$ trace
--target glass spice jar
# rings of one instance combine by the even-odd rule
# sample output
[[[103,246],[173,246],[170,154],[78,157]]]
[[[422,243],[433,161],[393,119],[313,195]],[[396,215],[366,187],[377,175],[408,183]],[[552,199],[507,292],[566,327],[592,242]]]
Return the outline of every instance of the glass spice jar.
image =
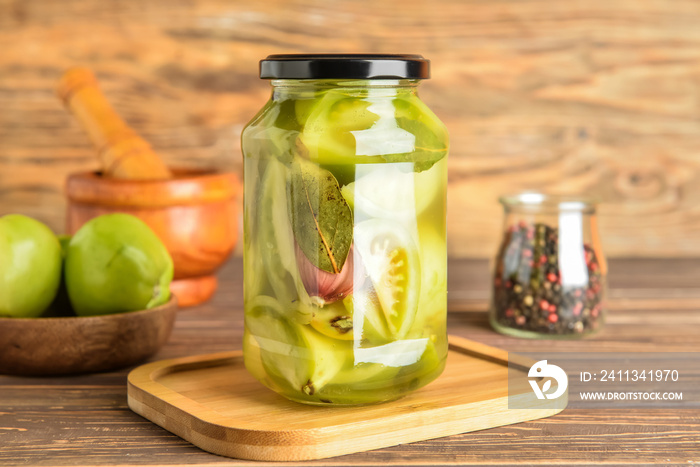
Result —
[[[490,321],[494,329],[505,334],[527,338],[566,339],[582,337],[600,330],[604,323],[605,315],[604,302],[607,266],[601,249],[597,226],[596,210],[593,202],[575,198],[545,195],[537,193],[523,193],[499,198],[505,213],[503,237],[495,259],[490,310]]]
[[[261,62],[261,78],[272,79],[272,98],[243,130],[244,176],[244,362],[250,373],[271,389],[292,400],[312,405],[335,406],[370,404],[394,399],[421,387],[438,377],[444,368],[447,354],[446,313],[446,241],[445,228],[448,139],[446,128],[417,95],[418,84],[429,76],[428,61],[416,55],[272,55]]]

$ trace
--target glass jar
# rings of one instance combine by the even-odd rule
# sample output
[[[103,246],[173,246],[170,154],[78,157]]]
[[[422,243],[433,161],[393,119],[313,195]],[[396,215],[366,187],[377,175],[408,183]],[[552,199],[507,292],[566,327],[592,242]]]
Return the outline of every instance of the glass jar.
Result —
[[[448,137],[445,127],[417,96],[417,84],[428,76],[428,61],[419,56],[375,55],[273,55],[261,62],[261,78],[272,79],[272,97],[243,131],[244,177],[244,297],[245,308],[244,359],[247,370],[265,385],[293,401],[318,405],[359,405],[395,399],[436,379],[444,368],[447,352],[446,323],[446,250],[445,227]]]
[[[605,315],[604,302],[607,266],[601,248],[598,232],[595,206],[592,202],[573,198],[550,196],[537,193],[525,193],[500,199],[505,212],[503,237],[495,260],[490,315],[491,324],[499,332],[519,337],[534,338],[577,338],[600,330],[604,323]]]

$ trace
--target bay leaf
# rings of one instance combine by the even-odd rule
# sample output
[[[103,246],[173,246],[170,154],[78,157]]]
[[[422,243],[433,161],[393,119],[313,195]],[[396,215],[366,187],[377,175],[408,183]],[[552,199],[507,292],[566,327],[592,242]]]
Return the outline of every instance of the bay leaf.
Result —
[[[291,172],[289,205],[294,236],[302,251],[312,264],[321,270],[331,273],[339,273],[346,261],[352,241],[353,229],[353,218],[351,209],[341,194],[339,184],[331,172],[303,159],[297,159],[291,165]]]

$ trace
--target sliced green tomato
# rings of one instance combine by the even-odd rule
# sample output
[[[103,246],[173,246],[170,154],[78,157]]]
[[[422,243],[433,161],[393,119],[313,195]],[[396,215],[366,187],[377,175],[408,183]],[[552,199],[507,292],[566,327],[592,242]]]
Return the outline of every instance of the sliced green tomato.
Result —
[[[421,359],[429,342],[429,338],[421,338],[417,339],[400,339],[380,346],[355,348],[355,363],[375,363],[383,365],[386,367],[403,367],[415,364]]]
[[[415,321],[406,337],[411,338],[428,337],[443,333],[446,319],[447,301],[447,260],[445,236],[444,231],[431,223],[425,222],[418,226],[419,247],[421,260],[421,287],[418,310]]]
[[[308,326],[296,324],[284,318],[286,311],[280,302],[269,296],[258,296],[249,303],[245,316],[245,327],[252,337],[247,344],[255,348],[251,349],[250,355],[259,354],[266,374],[278,387],[283,389],[285,393],[296,394],[298,398],[314,400],[314,394],[317,398],[321,391],[348,362],[346,360],[352,356],[351,342],[343,343],[319,334]],[[253,366],[252,361],[246,365]]]
[[[304,121],[305,123],[311,111],[317,103],[317,99],[298,99],[295,104],[295,114],[297,121],[303,125]]]
[[[409,162],[401,163],[367,164],[357,166],[355,172],[356,180],[342,187],[341,192],[358,219],[374,217],[401,220],[410,220],[422,214],[444,191],[445,184],[444,173],[438,165],[429,170],[418,173],[413,172],[414,164]]]
[[[375,346],[384,344],[392,341],[393,337],[388,328],[382,307],[380,303],[371,281],[367,281],[363,284],[355,287],[353,295],[349,296],[344,299],[344,303],[347,309],[352,311],[354,321],[358,326],[361,332],[355,335],[356,345],[365,346]],[[361,328],[359,324],[362,323]]]
[[[396,120],[398,127],[415,136],[415,151],[411,158],[415,165],[415,172],[421,172],[431,168],[433,164],[446,156],[449,148],[449,137],[446,127],[427,105],[414,94],[405,94],[394,100],[394,105],[396,109]],[[405,160],[404,158],[397,158],[387,155],[386,162],[395,162]]]
[[[297,98],[295,102],[295,116],[297,121],[302,128],[309,118],[309,117],[312,112],[326,95],[326,91],[322,91],[310,95]]]
[[[311,326],[319,332],[329,337],[342,340],[353,340],[354,336],[353,327],[353,317],[352,312],[347,309],[341,300],[321,307],[313,307],[312,317],[310,322]]]
[[[285,130],[297,131],[301,130],[301,126],[297,119],[296,112],[296,99],[286,99],[278,103],[280,111],[275,120],[274,127]]]
[[[404,367],[398,372],[393,383],[399,386],[415,384],[417,380],[422,382],[421,386],[433,380],[443,371],[447,355],[447,340],[445,336],[440,336],[435,340],[431,339],[427,339],[427,345],[420,360],[416,364]]]
[[[263,177],[259,209],[260,217],[257,227],[260,240],[258,245],[262,255],[264,269],[276,297],[287,309],[293,308],[292,304],[300,300],[302,304],[309,304],[310,300],[301,280],[296,261],[293,233],[289,219],[287,204],[287,187],[288,171],[282,163],[274,159],[270,159]]]
[[[356,142],[353,132],[365,130],[371,128],[380,117],[368,109],[371,103],[361,98],[352,97],[335,90],[329,90],[325,95],[316,101],[313,105],[305,104],[306,108],[299,112],[309,113],[299,138],[308,151],[310,159],[322,165],[330,165],[349,164],[365,162],[378,162],[382,160],[377,158],[373,161],[365,157],[356,157]]]
[[[366,272],[370,278],[380,304],[388,331],[394,339],[401,339],[406,335],[414,321],[416,315],[421,282],[421,271],[418,250],[409,232],[398,223],[382,219],[371,219],[356,224],[354,231],[355,247],[360,255]]]
[[[422,260],[422,278],[421,301],[429,303],[435,300],[446,302],[447,289],[447,256],[445,235],[444,230],[440,231],[435,227],[426,223],[419,226],[418,232],[420,245],[420,252]]]
[[[390,341],[382,310],[375,292],[371,286],[362,290],[357,290],[355,294],[349,295],[342,300],[322,307],[313,306],[311,326],[319,332],[333,338],[343,340],[354,340],[358,345],[371,346],[383,344]]]
[[[249,235],[245,239],[245,246],[243,254],[244,266],[245,273],[244,276],[244,288],[247,296],[253,297],[263,293],[263,289],[266,283],[267,275],[263,263],[263,256],[260,250],[259,242]]]
[[[409,161],[415,163],[415,171],[420,172],[428,169],[448,153],[449,139],[445,126],[415,94],[408,92],[386,94],[386,90],[376,89],[362,96],[351,96],[339,90],[331,90],[313,103],[306,100],[297,102],[296,111],[300,123],[305,118],[299,138],[308,151],[310,159],[324,166],[339,166],[362,163]]]
[[[295,113],[296,121],[302,129],[312,111],[328,92],[328,88],[319,86],[303,90],[296,90],[294,93]]]
[[[243,130],[242,141],[242,149],[247,159],[262,160],[272,157],[288,164],[294,158],[298,151],[297,141],[301,126],[296,118],[295,109],[295,100],[288,99],[281,101],[269,101],[266,105]]]
[[[258,225],[260,217],[254,209],[246,209],[243,216],[244,239],[243,259],[244,263],[244,288],[247,297],[253,297],[263,293],[263,289],[267,283],[266,271],[263,265],[263,257],[261,249],[259,236],[254,234],[258,232]],[[244,186],[244,198],[249,204],[251,200],[259,201],[261,178],[260,168],[264,166],[256,159],[245,159],[244,166],[245,181]]]
[[[283,164],[274,159],[269,159],[262,181],[260,203],[258,207],[260,216],[257,227],[260,240],[259,247],[264,259],[263,265],[276,297],[283,303],[290,303],[294,298],[293,290],[289,286],[289,267],[295,262],[293,241],[292,234],[285,203],[286,197],[287,172]]]
[[[372,347],[354,348],[354,365],[351,370],[338,372],[330,385],[326,387],[325,395],[332,400],[336,399],[334,392],[338,391],[343,397],[343,390],[350,384],[355,390],[353,395],[360,403],[365,396],[376,400],[377,392],[394,391],[401,385],[415,384],[415,380],[428,369],[436,367],[439,363],[435,357],[435,347],[432,339],[424,338],[422,339],[404,339]]]
[[[244,364],[248,372],[259,381],[264,382],[270,380],[269,385],[276,386],[272,380],[268,376],[262,363],[262,357],[260,347],[255,338],[246,327],[244,330],[243,338],[244,360]]]

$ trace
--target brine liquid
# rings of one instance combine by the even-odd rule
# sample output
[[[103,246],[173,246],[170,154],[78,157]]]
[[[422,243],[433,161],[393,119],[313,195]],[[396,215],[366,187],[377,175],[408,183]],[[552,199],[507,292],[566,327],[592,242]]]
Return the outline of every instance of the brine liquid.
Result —
[[[443,370],[447,353],[446,322],[446,285],[445,200],[447,177],[446,156],[428,169],[416,173],[412,162],[333,165],[320,166],[335,176],[339,190],[352,213],[351,227],[352,245],[342,267],[353,267],[343,287],[313,286],[314,259],[305,260],[294,231],[293,165],[281,159],[247,157],[245,161],[244,271],[245,311],[244,357],[247,369],[265,385],[290,399],[309,404],[359,405],[395,399],[434,380]],[[322,229],[328,219],[318,218],[324,211],[319,208],[314,218]],[[318,200],[310,200],[310,206],[324,206],[323,193]],[[337,231],[330,230],[341,236],[347,233],[339,227]]]

